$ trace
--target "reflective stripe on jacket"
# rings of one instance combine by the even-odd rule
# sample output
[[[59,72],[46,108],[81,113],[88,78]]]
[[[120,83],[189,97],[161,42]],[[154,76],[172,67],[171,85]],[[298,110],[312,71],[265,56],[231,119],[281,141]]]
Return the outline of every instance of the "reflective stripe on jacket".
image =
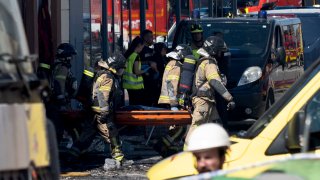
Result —
[[[137,75],[133,73],[133,69],[134,63],[138,56],[139,60],[138,61],[139,65],[139,69],[141,69],[141,63],[140,58],[139,58],[137,53],[133,52],[129,57],[127,61],[126,68],[123,77],[123,88],[126,89],[133,89],[135,90],[144,89],[143,78],[141,75]]]
[[[111,72],[106,71],[108,70],[102,70],[104,71],[98,73],[97,76],[96,81],[94,82],[92,94],[93,104],[92,109],[94,112],[101,113],[108,113],[113,112],[117,105],[113,103],[116,94],[115,94],[117,90],[121,90],[118,84],[118,82]]]
[[[67,82],[72,76],[72,75],[68,67],[62,63],[56,63],[53,70],[53,81],[51,85],[56,98],[60,99],[64,99],[68,94],[66,86],[68,82]]]
[[[182,65],[179,61],[173,60],[172,60],[166,65],[163,77],[161,92],[160,97],[158,103],[161,104],[169,104],[172,106],[178,106],[178,97],[177,99],[179,81],[180,77],[181,69],[182,69]]]
[[[215,101],[214,92],[214,91],[209,84],[209,81],[213,79],[214,79],[221,82],[221,79],[219,73],[218,67],[216,63],[213,59],[211,60],[207,60],[202,60],[198,66],[197,71],[196,69],[194,84],[193,90],[193,94],[195,94],[195,96],[201,96],[201,98],[212,101]]]

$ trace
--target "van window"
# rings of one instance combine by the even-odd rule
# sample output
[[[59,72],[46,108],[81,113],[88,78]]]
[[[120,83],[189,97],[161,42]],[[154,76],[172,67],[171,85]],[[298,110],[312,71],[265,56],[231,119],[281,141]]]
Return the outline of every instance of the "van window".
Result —
[[[270,35],[270,25],[266,23],[267,24],[259,23],[260,24],[252,23],[230,23],[208,22],[202,22],[203,31],[204,35],[204,39],[217,33],[222,33],[225,41],[230,50],[233,57],[242,57],[259,56],[265,53],[267,48],[266,49]],[[190,23],[187,28],[180,31],[176,40],[177,44],[184,43],[191,44],[192,40],[190,30]]]
[[[300,45],[300,28],[299,24],[293,24],[295,25],[291,25],[283,26],[283,30],[285,41],[284,46],[285,44],[285,48],[289,50],[293,50],[297,49]]]
[[[283,46],[283,41],[281,33],[280,27],[277,27],[275,33],[275,48],[277,48]]]

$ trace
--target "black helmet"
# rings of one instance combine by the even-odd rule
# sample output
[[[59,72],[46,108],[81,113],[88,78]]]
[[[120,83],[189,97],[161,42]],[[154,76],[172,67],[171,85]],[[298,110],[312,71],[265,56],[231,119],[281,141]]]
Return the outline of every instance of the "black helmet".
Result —
[[[219,50],[220,52],[224,52],[228,51],[226,44],[222,38],[217,36],[209,36],[205,41],[202,48],[209,54],[211,55],[215,55],[218,54]]]
[[[197,23],[191,25],[191,30],[190,28],[191,33],[202,33],[203,31],[203,29],[201,25],[199,24],[195,24]]]
[[[126,68],[126,58],[120,53],[114,53],[114,54],[110,56],[107,60],[107,63],[109,67],[114,69],[117,70],[121,69],[122,68]]]
[[[175,49],[174,51],[177,52],[178,56],[182,59],[183,59],[188,55],[192,55],[192,51],[191,47],[185,44],[179,44]]]
[[[59,45],[57,49],[56,56],[58,58],[65,58],[70,57],[77,54],[77,53],[73,46],[69,43],[63,43]]]

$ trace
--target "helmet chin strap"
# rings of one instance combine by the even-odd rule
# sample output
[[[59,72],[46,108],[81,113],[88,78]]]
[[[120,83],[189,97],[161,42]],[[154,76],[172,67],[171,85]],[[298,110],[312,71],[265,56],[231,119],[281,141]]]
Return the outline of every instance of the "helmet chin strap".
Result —
[[[116,69],[109,67],[108,70],[109,70],[113,73],[116,74],[117,73]]]

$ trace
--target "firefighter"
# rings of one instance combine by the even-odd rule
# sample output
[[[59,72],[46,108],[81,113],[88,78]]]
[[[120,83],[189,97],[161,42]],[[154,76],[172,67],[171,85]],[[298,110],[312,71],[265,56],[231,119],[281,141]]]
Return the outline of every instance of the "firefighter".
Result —
[[[224,128],[217,124],[213,123],[206,123],[208,124],[201,125],[191,133],[189,143],[187,150],[188,151],[192,152],[196,160],[195,167],[199,173],[214,171],[222,169],[222,167],[225,161],[225,157],[228,149],[230,145],[230,142],[228,134]]]
[[[62,112],[67,110],[71,108],[71,99],[74,98],[75,94],[77,90],[77,81],[73,76],[71,70],[71,62],[72,56],[76,55],[77,53],[73,46],[68,43],[62,43],[57,47],[56,56],[56,60],[53,67],[52,75],[50,83],[52,93],[50,97],[50,102],[46,104],[47,114],[50,119],[52,119],[56,129],[58,144],[62,139],[62,138],[66,125],[62,118]],[[77,138],[77,133],[69,133],[74,139]]]
[[[84,132],[80,135],[80,140],[75,143],[70,152],[73,156],[78,157],[85,148],[91,142],[94,137],[97,130],[106,142],[110,144],[111,154],[112,160],[116,163],[118,168],[124,161],[124,154],[122,153],[120,141],[117,128],[114,122],[114,114],[116,109],[120,107],[122,92],[119,80],[123,73],[126,67],[126,60],[124,56],[120,53],[116,53],[108,58],[107,61],[99,60],[98,65],[101,70],[96,73],[92,91],[92,97],[93,103],[92,110],[94,113],[94,119],[90,126],[97,126],[84,128]],[[105,164],[104,169],[108,170],[115,167]]]
[[[169,105],[171,110],[178,111],[181,106],[179,106],[179,94],[178,90],[179,86],[179,81],[182,69],[184,58],[192,54],[191,48],[187,45],[183,44],[179,44],[175,49],[175,50],[165,55],[169,58],[169,61],[165,68],[162,84],[161,93],[158,103],[161,104],[165,104]],[[174,126],[176,125],[170,127],[167,135],[161,138],[161,140],[157,142],[154,146],[155,150],[156,150],[164,157],[175,153],[180,150],[178,143],[179,141],[186,132],[186,128],[182,126]]]
[[[66,106],[70,104],[70,99],[73,98],[76,92],[77,88],[77,82],[75,78],[73,76],[71,70],[71,62],[72,56],[77,54],[76,50],[74,48],[71,44],[67,43],[63,43],[58,46],[56,54],[57,59],[54,65],[52,80],[53,81],[51,86],[52,86],[54,96],[56,101],[61,104],[61,108],[66,108]]]
[[[170,59],[167,65],[166,65],[163,77],[161,92],[160,97],[158,103],[161,104],[169,104],[172,111],[173,110],[178,110],[179,102],[178,92],[179,82],[180,77],[182,69],[183,63],[185,57],[192,54],[192,51],[189,46],[188,46],[184,44],[179,44],[175,49],[175,50],[167,54],[166,56]]]
[[[222,53],[227,50],[225,42],[220,38],[216,36],[211,36],[205,40],[203,47],[197,50],[201,57],[198,62],[197,67],[195,74],[193,90],[192,104],[194,109],[192,116],[192,123],[187,134],[185,144],[186,148],[188,145],[189,137],[192,131],[198,126],[205,123],[214,122],[220,122],[219,115],[216,108],[215,92],[217,92],[228,102],[227,109],[232,110],[235,106],[232,96],[225,87],[221,80],[217,63],[216,58],[212,58],[217,54]]]
[[[198,49],[202,47],[204,39],[203,41],[203,29],[201,25],[196,23],[195,23],[191,25],[191,29],[190,29],[192,37],[192,41],[191,46],[193,54],[198,60],[200,56],[197,52]]]

